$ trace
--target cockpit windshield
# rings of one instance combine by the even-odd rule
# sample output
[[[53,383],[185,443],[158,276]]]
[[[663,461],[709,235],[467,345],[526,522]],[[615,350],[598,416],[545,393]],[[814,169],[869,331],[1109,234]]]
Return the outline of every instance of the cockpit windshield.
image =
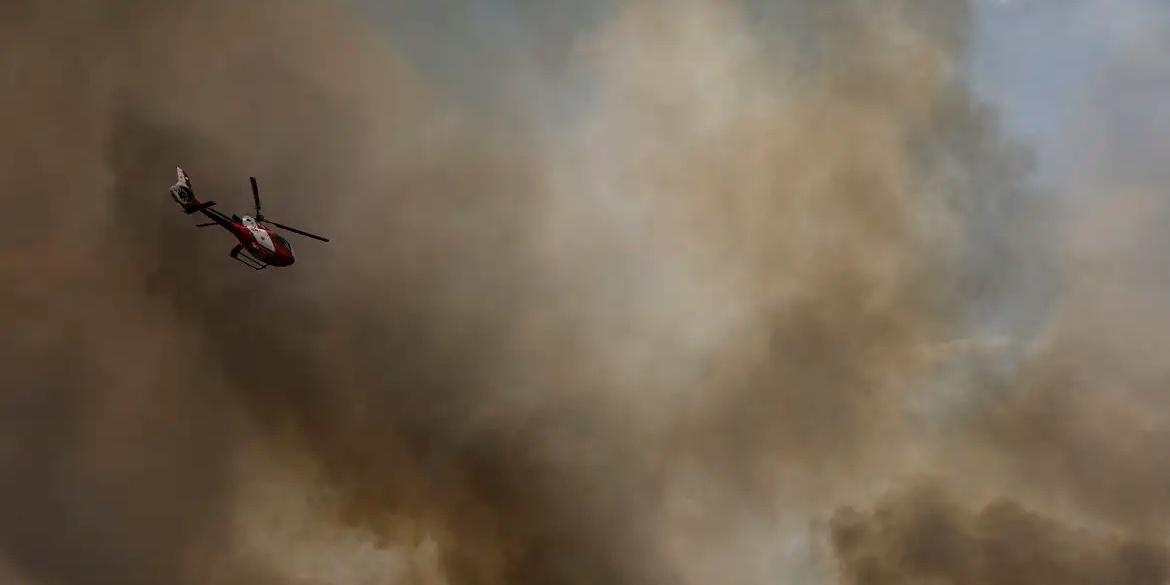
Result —
[[[295,253],[292,246],[290,242],[278,234],[272,232],[272,238],[288,250],[290,254]]]

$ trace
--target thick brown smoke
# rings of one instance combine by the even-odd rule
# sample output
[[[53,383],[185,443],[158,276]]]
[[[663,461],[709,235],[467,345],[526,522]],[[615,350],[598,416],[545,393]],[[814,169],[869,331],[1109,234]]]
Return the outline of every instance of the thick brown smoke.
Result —
[[[50,5],[19,0],[0,6],[0,164],[10,228],[0,233],[0,317],[4,329],[0,403],[0,578],[27,584],[673,583],[994,582],[1023,563],[1016,541],[1033,537],[1035,568],[1017,582],[1153,583],[1165,578],[1165,550],[1151,534],[1165,522],[1158,420],[1114,434],[1095,422],[1132,423],[1139,398],[1104,393],[1098,365],[1114,362],[1146,390],[1162,379],[1145,361],[1099,362],[1091,331],[1077,326],[1095,290],[1071,285],[1039,342],[983,343],[987,322],[1011,336],[1045,322],[1042,208],[1023,185],[1027,157],[1005,143],[962,79],[971,9],[965,2],[788,1],[772,7],[704,0],[618,2],[581,30],[531,6],[533,59],[511,59],[498,73],[518,95],[438,81],[354,6],[328,2],[71,0]],[[221,230],[195,230],[166,194],[177,163],[191,172],[197,193],[228,211],[248,211],[247,175],[259,176],[267,216],[333,237],[331,244],[298,241],[295,267],[252,274],[226,258],[231,242]],[[954,497],[912,490],[881,505],[873,518],[853,512],[927,469],[945,479]],[[996,497],[1012,503],[964,513]]]
[[[845,568],[846,582],[858,585],[871,585],[891,583],[994,584],[1042,585],[1055,583],[1086,584],[1161,584],[1170,578],[1170,553],[1165,546],[1107,535],[1098,535],[1066,526],[1030,512],[1009,501],[996,501],[975,514],[963,509],[932,487],[923,487],[885,500],[870,518],[851,510],[842,511],[833,520],[833,540]]]

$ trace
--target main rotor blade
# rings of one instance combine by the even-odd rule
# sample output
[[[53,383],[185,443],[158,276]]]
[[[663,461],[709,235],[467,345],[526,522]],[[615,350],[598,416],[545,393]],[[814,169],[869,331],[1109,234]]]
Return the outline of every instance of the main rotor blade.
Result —
[[[286,230],[308,237],[325,242],[331,241],[327,238],[320,236],[294,228],[266,219],[262,221],[280,228]]]
[[[257,220],[258,219],[262,218],[260,200],[257,182],[255,177],[249,177],[252,191],[254,197],[254,201]]]
[[[206,223],[196,224],[195,228],[196,227],[204,227],[217,225],[217,223],[215,222],[208,222]]]

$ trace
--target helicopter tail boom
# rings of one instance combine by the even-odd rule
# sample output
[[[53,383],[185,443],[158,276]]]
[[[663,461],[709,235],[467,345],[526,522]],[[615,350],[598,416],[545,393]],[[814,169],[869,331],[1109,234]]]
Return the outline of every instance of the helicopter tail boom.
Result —
[[[187,214],[193,214],[207,209],[215,205],[215,202],[202,202],[197,199],[194,193],[189,177],[181,167],[176,167],[177,182],[170,189],[171,195]]]

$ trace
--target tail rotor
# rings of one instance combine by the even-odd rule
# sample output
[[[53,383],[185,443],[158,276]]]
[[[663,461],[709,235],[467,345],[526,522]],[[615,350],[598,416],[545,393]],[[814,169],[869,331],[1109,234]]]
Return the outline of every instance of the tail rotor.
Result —
[[[176,167],[177,182],[170,189],[170,193],[173,198],[183,209],[185,213],[192,214],[209,208],[215,205],[215,202],[202,202],[197,199],[193,190],[190,178],[181,167]]]

